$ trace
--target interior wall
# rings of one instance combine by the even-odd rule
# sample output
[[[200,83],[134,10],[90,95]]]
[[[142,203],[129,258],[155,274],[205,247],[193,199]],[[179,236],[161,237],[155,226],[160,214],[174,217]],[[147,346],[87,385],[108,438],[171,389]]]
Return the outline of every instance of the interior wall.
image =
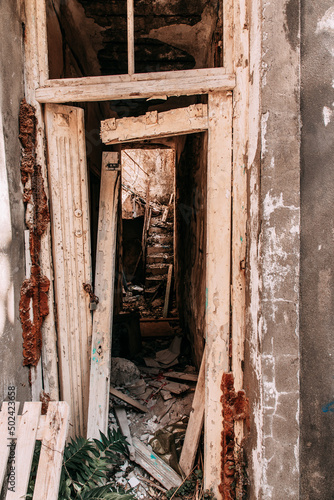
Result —
[[[184,148],[176,166],[176,281],[177,300],[180,320],[191,343],[195,363],[199,368],[202,357],[204,344],[205,322],[206,280],[206,214],[207,164],[207,133],[187,135]]]
[[[334,338],[333,334],[334,314],[334,283],[333,260],[334,227],[332,211],[334,195],[333,161],[334,153],[334,106],[333,102],[334,52],[334,9],[332,0],[320,0],[315,3],[310,0],[301,3],[302,11],[302,83],[301,103],[302,125],[301,150],[301,299],[301,450],[301,483],[300,498],[307,500],[318,500],[326,498],[334,498],[334,484],[333,480],[334,460],[333,446],[334,440]]]
[[[22,25],[23,18],[20,11],[21,2],[15,0],[0,3],[0,31],[11,35],[2,37],[0,46],[0,66],[1,70],[0,87],[0,262],[1,277],[0,284],[0,339],[1,343],[0,364],[0,401],[8,398],[8,386],[16,386],[18,401],[29,401],[31,397],[31,390],[28,379],[29,371],[27,367],[23,367],[22,340],[22,329],[19,316],[20,289],[25,278],[24,221],[24,211],[20,170],[21,148],[19,140],[19,109],[21,100],[24,96],[23,68]]]

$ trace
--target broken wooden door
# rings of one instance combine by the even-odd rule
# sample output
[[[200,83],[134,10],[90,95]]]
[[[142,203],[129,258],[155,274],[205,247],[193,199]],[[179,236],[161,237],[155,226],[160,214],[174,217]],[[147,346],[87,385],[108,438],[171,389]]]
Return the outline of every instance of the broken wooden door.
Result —
[[[90,363],[89,363],[92,323],[88,294],[84,290],[83,285],[91,282],[91,257],[87,170],[84,119],[84,112],[80,108],[61,105],[51,105],[47,104],[45,108],[45,116],[48,158],[48,171],[50,191],[51,219],[55,290],[55,299],[57,315],[57,331],[61,398],[69,404],[71,412],[70,434],[85,436],[87,425]]]

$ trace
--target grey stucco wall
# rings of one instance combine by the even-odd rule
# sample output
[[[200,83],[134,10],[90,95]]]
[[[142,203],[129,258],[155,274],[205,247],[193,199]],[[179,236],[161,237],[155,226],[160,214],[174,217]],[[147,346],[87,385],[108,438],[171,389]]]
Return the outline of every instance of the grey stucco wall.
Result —
[[[15,385],[17,389],[17,400],[22,401],[31,399],[28,377],[28,369],[22,366],[22,342],[21,325],[19,317],[20,288],[25,276],[24,263],[24,212],[20,174],[20,159],[21,149],[19,141],[18,117],[20,101],[24,96],[23,73],[23,52],[22,43],[21,4],[19,0],[0,2],[0,30],[1,34],[0,55],[0,160],[0,299],[0,339],[1,343],[0,360],[0,400],[6,399],[8,385]]]
[[[299,90],[300,46],[299,35],[300,23],[299,0],[269,0],[265,2],[254,2],[251,37],[251,61],[257,57],[259,62],[253,61],[250,108],[251,113],[250,119],[256,122],[253,100],[259,99],[258,110],[260,123],[257,149],[250,174],[249,276],[250,286],[249,326],[246,347],[245,387],[251,399],[252,409],[251,433],[248,450],[250,479],[250,498],[275,499],[299,498],[299,310],[300,189],[300,113]],[[256,72],[260,73],[259,97],[256,96]],[[261,46],[257,45],[256,39],[261,31]],[[257,26],[255,16],[260,16]]]
[[[301,453],[301,498],[315,500],[334,498],[334,483],[333,479],[334,461],[333,445],[334,441],[334,274],[333,256],[334,236],[333,203],[334,197],[334,114],[334,9],[332,0],[305,0],[302,5],[302,68],[301,72],[302,88],[301,99],[302,121],[301,164],[301,219],[302,223],[301,252]]]

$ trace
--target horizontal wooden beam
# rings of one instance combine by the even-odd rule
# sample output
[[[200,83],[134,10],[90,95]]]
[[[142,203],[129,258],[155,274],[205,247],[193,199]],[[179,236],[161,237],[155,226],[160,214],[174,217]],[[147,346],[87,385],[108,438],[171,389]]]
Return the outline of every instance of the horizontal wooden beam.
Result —
[[[235,85],[235,79],[233,75],[227,75],[224,68],[155,73],[101,77],[93,77],[56,80],[47,80],[45,85],[36,90],[36,100],[41,103],[58,103],[75,102],[102,101],[170,96],[205,94],[211,91],[217,91],[232,90]]]
[[[111,118],[101,122],[101,138],[103,143],[108,144],[146,139],[157,138],[193,133],[207,130],[208,126],[207,104],[196,104],[185,108],[179,108],[163,112],[152,111],[138,117],[128,117],[120,119]]]

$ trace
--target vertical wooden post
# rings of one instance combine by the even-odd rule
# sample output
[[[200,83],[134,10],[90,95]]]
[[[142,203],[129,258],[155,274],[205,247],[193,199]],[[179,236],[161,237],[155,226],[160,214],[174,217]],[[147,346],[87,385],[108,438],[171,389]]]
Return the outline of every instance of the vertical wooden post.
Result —
[[[128,74],[130,75],[134,74],[135,70],[135,66],[134,45],[134,0],[127,0],[127,29],[128,51]]]
[[[235,36],[234,29],[234,0],[224,0],[223,15],[224,20],[223,29],[223,65],[227,73],[234,74],[234,62],[235,58],[234,53],[234,40]]]
[[[231,281],[230,272],[231,246],[231,181],[232,159],[232,96],[230,92],[224,93],[209,93],[208,108],[209,121],[208,138],[207,222],[207,250],[206,347],[206,388],[205,411],[205,447],[204,451],[205,461],[204,468],[205,488],[212,488],[217,498],[221,498],[218,488],[221,477],[221,434],[223,427],[222,409],[220,400],[221,396],[221,385],[223,373],[229,371],[230,303],[230,285]]]
[[[108,427],[109,397],[110,380],[113,314],[115,269],[115,256],[117,231],[118,205],[120,179],[119,170],[109,170],[104,156],[102,164],[98,234],[95,282],[95,294],[99,297],[99,302],[93,318],[93,328],[91,360],[88,420],[87,438],[99,438],[99,430],[106,434]]]
[[[41,105],[36,101],[35,91],[48,76],[47,55],[46,49],[47,43],[46,39],[45,0],[25,0],[26,27],[25,34],[25,94],[27,102],[35,107],[38,123],[36,141],[36,155],[37,163],[41,166],[45,190],[48,197],[48,186],[47,171],[45,159],[45,139],[43,115]],[[50,281],[49,298],[49,315],[45,318],[42,328],[42,349],[43,381],[44,391],[49,394],[52,400],[59,400],[58,370],[57,361],[56,335],[54,301],[53,274],[51,251],[51,233],[49,227],[46,233],[42,237],[40,259],[42,273],[46,275]]]

